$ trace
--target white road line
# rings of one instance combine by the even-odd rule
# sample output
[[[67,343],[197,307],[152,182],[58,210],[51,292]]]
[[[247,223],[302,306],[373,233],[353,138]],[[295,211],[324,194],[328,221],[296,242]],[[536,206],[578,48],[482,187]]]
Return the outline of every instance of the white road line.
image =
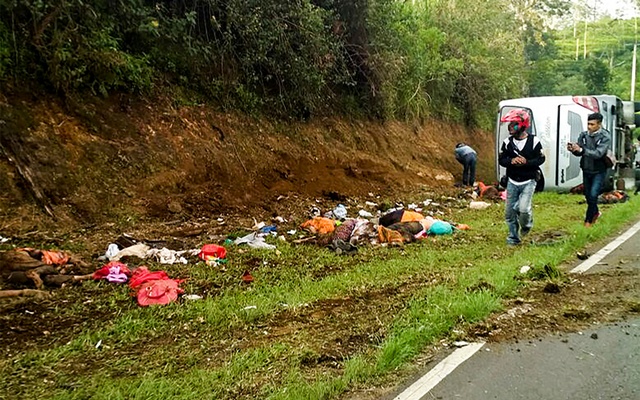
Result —
[[[479,343],[472,343],[456,350],[413,384],[404,391],[394,398],[394,400],[417,400],[425,395],[457,367],[478,351],[484,345],[484,341]]]
[[[613,241],[604,247],[595,254],[576,267],[569,272],[571,273],[582,273],[586,271],[601,261],[604,257],[610,253],[640,230],[640,221],[632,227]]]

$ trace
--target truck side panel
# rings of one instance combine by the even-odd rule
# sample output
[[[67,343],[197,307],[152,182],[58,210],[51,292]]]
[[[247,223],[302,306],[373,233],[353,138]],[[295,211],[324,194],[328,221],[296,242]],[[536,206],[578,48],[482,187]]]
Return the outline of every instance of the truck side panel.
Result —
[[[558,108],[558,125],[556,131],[555,144],[555,148],[549,149],[551,152],[555,150],[557,160],[555,172],[555,187],[560,188],[568,189],[582,183],[582,179],[580,165],[580,158],[572,155],[565,147],[568,142],[576,142],[580,133],[586,129],[585,122],[590,111],[580,106],[573,104],[561,105]]]

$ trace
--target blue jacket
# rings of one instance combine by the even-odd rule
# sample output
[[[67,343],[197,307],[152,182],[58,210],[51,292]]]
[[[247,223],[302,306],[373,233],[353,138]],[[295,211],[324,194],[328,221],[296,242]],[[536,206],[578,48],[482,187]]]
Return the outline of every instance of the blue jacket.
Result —
[[[582,148],[582,152],[574,152],[573,154],[581,157],[580,166],[585,172],[603,172],[608,169],[603,160],[603,159],[611,145],[611,140],[610,133],[605,129],[601,129],[591,136],[586,130],[580,134],[576,143]]]
[[[462,163],[463,163],[466,156],[470,154],[477,154],[475,150],[469,146],[468,145],[464,145],[455,149],[455,154],[456,160]]]

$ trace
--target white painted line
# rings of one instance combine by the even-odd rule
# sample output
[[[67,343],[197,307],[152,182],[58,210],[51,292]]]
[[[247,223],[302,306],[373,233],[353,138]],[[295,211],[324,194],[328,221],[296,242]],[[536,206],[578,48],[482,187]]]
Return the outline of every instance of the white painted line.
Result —
[[[417,400],[421,398],[425,395],[457,367],[478,351],[485,343],[481,342],[479,343],[472,343],[456,350],[413,384],[404,391],[394,398],[394,400]]]
[[[570,271],[570,273],[582,273],[586,271],[601,261],[604,257],[610,253],[640,230],[640,222],[638,222],[623,234],[597,252],[597,253],[590,257],[582,263]]]

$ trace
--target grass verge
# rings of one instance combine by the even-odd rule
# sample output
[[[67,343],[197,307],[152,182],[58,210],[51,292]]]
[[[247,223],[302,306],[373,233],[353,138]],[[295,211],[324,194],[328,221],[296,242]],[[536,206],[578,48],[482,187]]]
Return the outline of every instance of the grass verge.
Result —
[[[332,399],[359,385],[373,385],[390,374],[409,367],[412,360],[428,346],[501,309],[502,299],[516,296],[526,281],[519,272],[521,266],[530,265],[533,273],[546,279],[563,279],[557,267],[577,250],[617,232],[638,217],[636,197],[623,204],[604,206],[606,216],[589,230],[580,223],[586,206],[579,204],[583,197],[543,192],[535,196],[533,244],[515,247],[505,246],[506,228],[501,204],[482,211],[453,206],[444,218],[469,224],[473,229],[397,248],[364,248],[354,257],[341,257],[317,247],[278,243],[278,252],[229,248],[230,260],[224,271],[199,264],[191,267],[173,267],[172,272],[189,278],[188,291],[215,288],[205,300],[143,309],[132,304],[124,287],[107,291],[91,301],[107,304],[110,312],[71,337],[15,355],[0,362],[0,393],[11,393],[8,398],[111,399],[196,399],[209,398]],[[56,317],[88,317],[81,301],[57,310]],[[251,285],[237,285],[232,278],[250,267],[256,281]],[[79,289],[89,291],[96,283],[88,282]]]

